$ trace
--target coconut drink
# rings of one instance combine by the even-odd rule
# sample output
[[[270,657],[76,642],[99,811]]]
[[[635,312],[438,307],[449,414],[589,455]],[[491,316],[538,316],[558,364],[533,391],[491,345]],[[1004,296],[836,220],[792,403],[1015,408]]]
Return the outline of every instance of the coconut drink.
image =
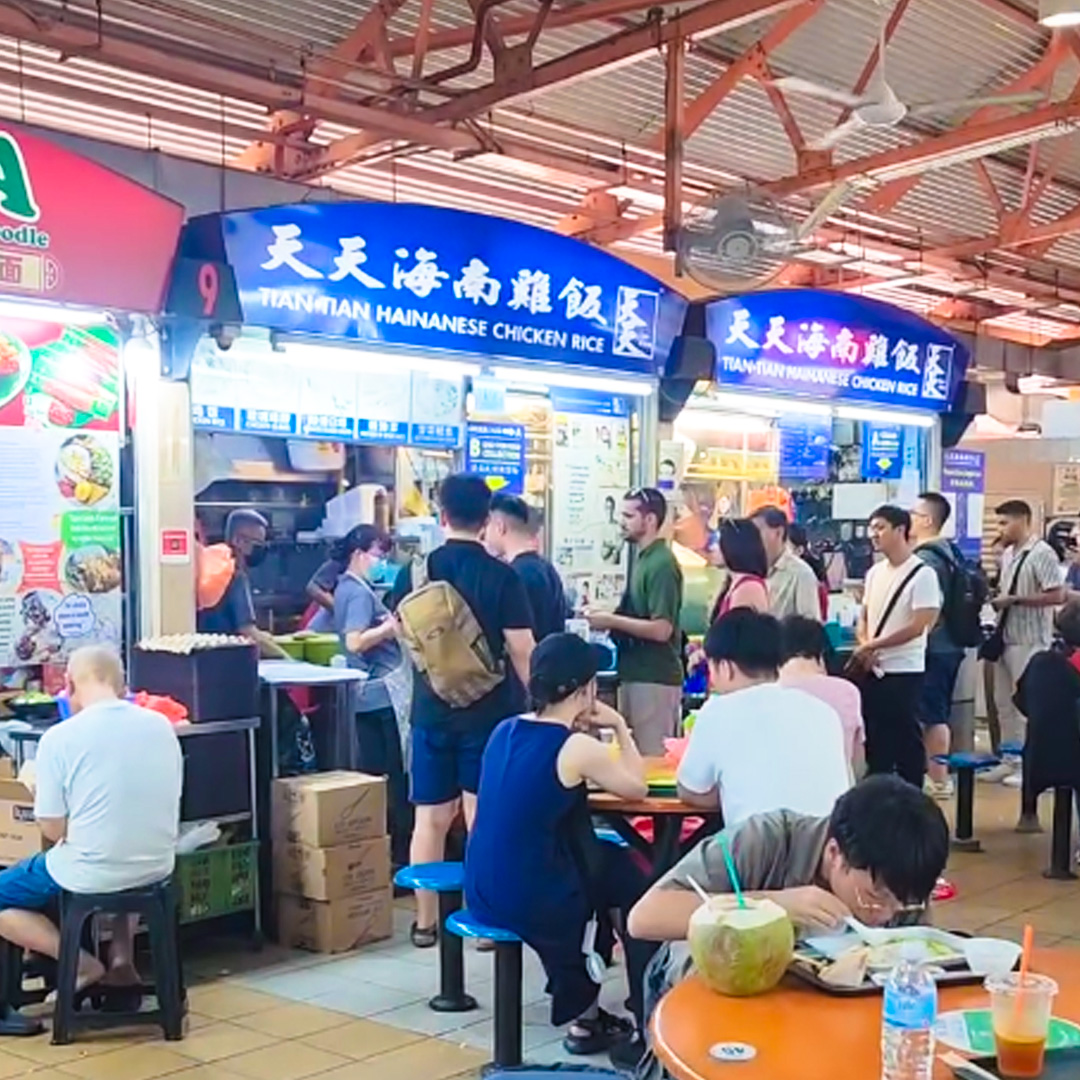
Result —
[[[711,989],[728,996],[744,997],[768,992],[780,982],[793,958],[795,934],[790,918],[782,907],[771,900],[746,898],[742,908],[732,897],[715,897],[694,912],[689,922],[688,943],[697,972]]]

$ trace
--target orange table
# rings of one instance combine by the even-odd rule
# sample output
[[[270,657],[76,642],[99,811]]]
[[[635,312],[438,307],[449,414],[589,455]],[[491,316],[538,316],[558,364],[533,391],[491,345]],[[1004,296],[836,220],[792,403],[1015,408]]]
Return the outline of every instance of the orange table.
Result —
[[[655,1054],[676,1080],[834,1080],[838,1077],[872,1080],[880,1075],[880,1032],[882,996],[831,997],[789,976],[778,990],[760,997],[740,999],[723,997],[711,991],[694,975],[666,994],[655,1011],[650,1025]],[[1035,950],[1032,970],[1054,977],[1061,989],[1054,1008],[1055,1016],[1080,1022],[1080,950]],[[988,996],[980,986],[945,989],[940,994],[939,1011],[988,1007]],[[715,1062],[708,1054],[710,1047],[721,1042],[743,1042],[757,1047],[754,1061],[732,1065]],[[934,1080],[952,1078],[952,1072],[938,1060]]]
[[[649,796],[640,800],[623,799],[608,793],[594,792],[589,795],[589,807],[593,814],[600,817],[634,849],[647,859],[654,875],[658,877],[674,866],[682,854],[705,836],[717,831],[722,825],[721,814],[708,814],[685,803],[676,796]],[[651,845],[634,829],[629,820],[636,817],[650,817],[653,823],[653,841]],[[683,823],[687,817],[702,817],[704,822],[685,843],[680,842]],[[648,771],[658,771],[664,764],[663,758],[646,758]]]

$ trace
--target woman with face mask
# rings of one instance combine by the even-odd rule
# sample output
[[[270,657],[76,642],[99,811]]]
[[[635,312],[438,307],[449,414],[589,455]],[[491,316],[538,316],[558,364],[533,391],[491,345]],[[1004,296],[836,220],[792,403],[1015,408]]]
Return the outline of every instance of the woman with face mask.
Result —
[[[410,707],[411,673],[396,636],[396,622],[369,583],[388,546],[387,538],[372,525],[359,525],[345,537],[339,550],[345,567],[333,594],[333,622],[349,666],[367,673],[368,678],[358,689],[357,724],[360,769],[370,774],[388,777],[388,811],[394,866],[407,865],[411,822],[402,748],[404,729]]]

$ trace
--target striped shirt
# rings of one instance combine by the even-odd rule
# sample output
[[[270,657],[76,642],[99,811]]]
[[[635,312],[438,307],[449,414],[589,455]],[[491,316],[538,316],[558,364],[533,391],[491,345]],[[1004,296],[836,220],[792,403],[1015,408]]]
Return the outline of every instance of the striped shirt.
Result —
[[[1063,585],[1063,571],[1057,556],[1048,543],[1033,536],[1024,545],[1007,548],[1002,557],[1000,596],[1012,594],[1022,598],[1031,598]],[[1049,606],[1035,607],[1017,604],[1009,609],[1004,630],[1004,640],[1007,645],[1030,645],[1049,649],[1053,640],[1054,607]],[[1020,566],[1020,558],[1025,552],[1029,553]],[[1020,577],[1016,581],[1017,569]]]

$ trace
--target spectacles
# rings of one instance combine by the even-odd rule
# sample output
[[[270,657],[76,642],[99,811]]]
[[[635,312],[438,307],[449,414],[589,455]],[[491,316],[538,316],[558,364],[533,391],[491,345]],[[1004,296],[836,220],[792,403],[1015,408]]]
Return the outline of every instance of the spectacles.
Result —
[[[856,902],[863,911],[876,914],[888,913],[891,918],[907,915],[920,915],[925,912],[927,907],[926,903],[913,903],[903,904],[895,900],[884,902],[875,898],[869,897],[856,886],[855,891]]]

